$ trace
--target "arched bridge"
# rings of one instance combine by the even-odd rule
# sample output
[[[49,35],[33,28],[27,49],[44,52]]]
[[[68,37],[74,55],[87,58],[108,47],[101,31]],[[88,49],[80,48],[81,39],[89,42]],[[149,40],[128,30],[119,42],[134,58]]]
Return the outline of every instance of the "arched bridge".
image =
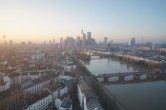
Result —
[[[164,78],[162,77],[166,78],[166,73],[154,73],[140,72],[126,72],[124,73],[107,73],[96,76],[94,77],[99,78],[103,78],[104,81],[108,81],[109,78],[114,77],[118,77],[120,81],[121,80],[125,80],[123,79],[127,76],[131,76],[132,74],[133,78],[134,79],[140,79],[141,74],[142,75],[146,75],[146,78],[152,79],[153,78],[160,78],[160,77]]]

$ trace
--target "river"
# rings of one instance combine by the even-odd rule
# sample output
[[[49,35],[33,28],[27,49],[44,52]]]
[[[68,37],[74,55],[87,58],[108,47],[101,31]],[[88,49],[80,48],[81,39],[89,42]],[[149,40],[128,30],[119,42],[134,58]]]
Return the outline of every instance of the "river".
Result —
[[[125,110],[166,110],[166,80],[157,80],[159,81],[141,82],[143,83],[138,82],[130,83],[119,84],[115,84],[103,85],[109,92],[111,94],[112,94]],[[95,75],[96,75],[108,73],[130,72],[138,71],[142,71],[142,69],[126,63],[117,59],[107,58],[101,58],[103,59],[97,58],[92,59],[88,62],[84,62],[84,64],[90,71],[92,73]],[[130,79],[132,78],[128,78],[127,80]]]

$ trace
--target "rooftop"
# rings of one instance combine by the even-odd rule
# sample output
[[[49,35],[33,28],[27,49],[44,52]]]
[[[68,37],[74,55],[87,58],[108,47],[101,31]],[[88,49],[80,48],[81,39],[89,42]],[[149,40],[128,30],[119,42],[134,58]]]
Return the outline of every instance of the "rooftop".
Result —
[[[28,79],[26,81],[21,84],[21,87],[24,89],[30,87],[34,84],[32,80]]]
[[[66,108],[70,108],[72,104],[72,101],[70,99],[64,98],[64,100],[62,102],[61,107]]]

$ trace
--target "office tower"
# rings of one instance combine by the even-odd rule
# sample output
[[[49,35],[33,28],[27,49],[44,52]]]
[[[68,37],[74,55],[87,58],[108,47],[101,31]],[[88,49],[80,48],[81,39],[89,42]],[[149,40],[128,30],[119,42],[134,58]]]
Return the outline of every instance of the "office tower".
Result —
[[[28,44],[32,44],[32,42],[30,41],[28,41]]]
[[[76,46],[81,46],[81,40],[80,36],[77,36],[76,41]]]
[[[135,38],[133,37],[134,38],[130,38],[132,39],[128,41],[128,46],[133,47],[135,46]]]
[[[91,46],[95,46],[96,44],[96,43],[95,39],[91,38]]]
[[[104,45],[107,45],[107,37],[104,37]]]
[[[131,46],[131,40],[129,40],[127,44],[129,46]]]
[[[132,46],[135,46],[135,38],[132,38],[131,41]]]
[[[66,46],[69,46],[69,36],[66,36]]]
[[[53,40],[53,44],[55,44],[55,37]]]
[[[63,42],[63,46],[67,46],[68,43],[66,38],[65,40],[64,38]]]
[[[87,32],[87,40],[86,44],[87,46],[91,46],[92,44],[91,32]]]
[[[12,45],[12,40],[10,40],[10,45]]]
[[[60,46],[62,47],[64,43],[62,36],[60,39]]]
[[[111,40],[111,44],[113,44],[113,40]]]
[[[25,42],[21,42],[21,45],[26,45],[26,43]]]
[[[72,37],[68,37],[68,46],[70,47],[74,47],[75,45],[75,39]]]
[[[87,32],[87,40],[90,40],[91,38],[91,32]]]
[[[82,36],[83,34],[82,39],[82,46],[86,46],[86,35],[87,34],[83,33],[83,29],[82,31]]]

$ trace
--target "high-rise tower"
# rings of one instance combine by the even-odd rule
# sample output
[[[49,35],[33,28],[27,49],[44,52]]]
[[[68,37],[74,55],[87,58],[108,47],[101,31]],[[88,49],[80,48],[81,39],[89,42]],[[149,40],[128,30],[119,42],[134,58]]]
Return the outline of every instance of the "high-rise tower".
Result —
[[[91,32],[87,32],[87,40],[90,40],[91,38]]]
[[[107,45],[107,37],[104,37],[104,45]]]
[[[133,39],[132,37],[130,41],[129,39],[128,46],[133,47],[135,46],[135,38],[133,36]]]
[[[82,36],[83,34],[82,39],[82,46],[86,46],[86,35],[87,34],[83,33],[83,29],[82,31]]]

